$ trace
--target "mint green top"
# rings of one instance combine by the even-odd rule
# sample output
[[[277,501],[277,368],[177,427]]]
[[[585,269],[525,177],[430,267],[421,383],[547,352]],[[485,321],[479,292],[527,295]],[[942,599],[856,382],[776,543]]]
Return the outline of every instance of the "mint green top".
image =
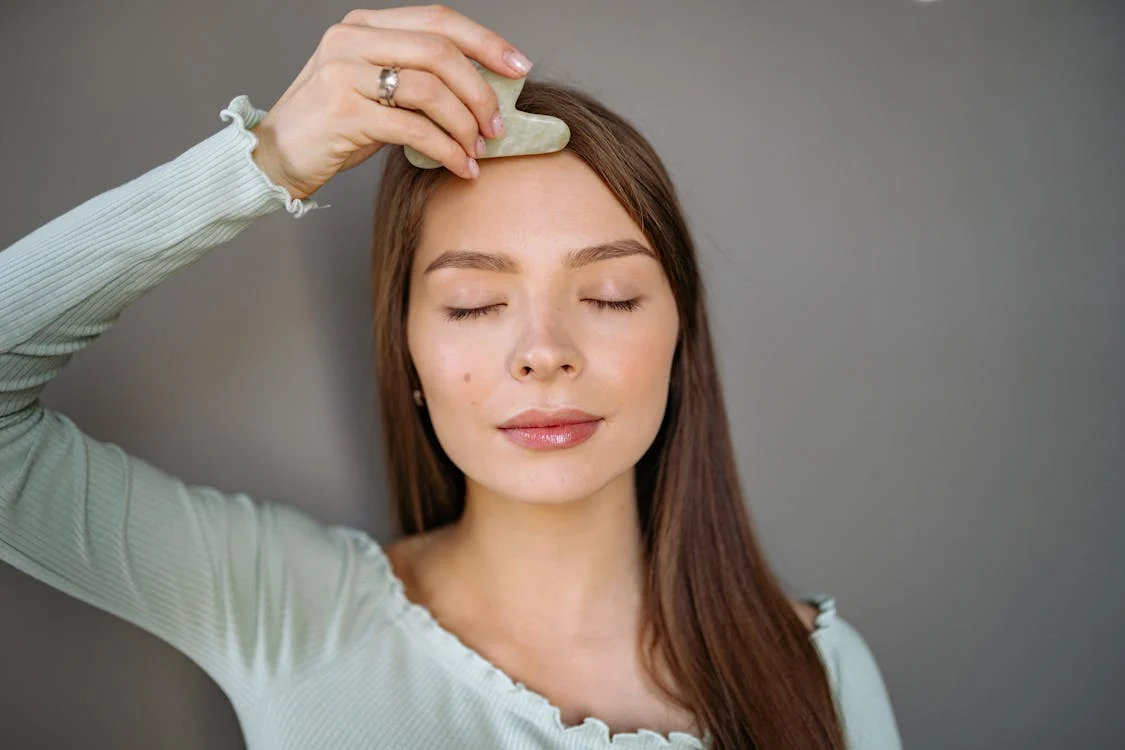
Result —
[[[296,218],[318,206],[292,198],[257,168],[250,155],[257,141],[249,129],[265,114],[240,95],[220,115],[228,125],[177,158],[76,207],[0,252],[0,560],[84,602],[119,616],[164,640],[196,662],[229,697],[249,747],[261,750],[499,748],[708,748],[712,736],[646,731],[614,734],[595,716],[568,727],[547,699],[512,679],[437,623],[427,609],[408,600],[380,545],[361,530],[322,524],[295,509],[208,487],[187,484],[111,444],[90,438],[64,414],[42,407],[39,394],[73,356],[113,325],[130,302],[241,232],[257,218],[284,208]],[[898,730],[880,672],[862,636],[837,613],[832,597],[808,597],[820,609],[811,639],[827,669],[850,749],[900,749]],[[747,675],[747,679],[784,679],[783,675]]]

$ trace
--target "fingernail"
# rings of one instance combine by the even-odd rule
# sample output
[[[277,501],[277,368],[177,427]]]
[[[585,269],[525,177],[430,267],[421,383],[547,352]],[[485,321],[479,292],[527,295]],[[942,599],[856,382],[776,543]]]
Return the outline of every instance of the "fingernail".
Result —
[[[476,160],[471,157],[468,161],[468,167],[473,179],[479,175],[479,166]]]
[[[499,111],[497,111],[493,116],[491,122],[492,128],[494,133],[497,137],[503,134],[504,128],[504,121]]]
[[[478,135],[476,142],[476,155],[479,157],[483,157],[486,153],[487,149],[487,145],[484,138]]]
[[[508,50],[503,55],[505,62],[517,72],[525,74],[530,71],[532,64],[527,57],[517,50]]]

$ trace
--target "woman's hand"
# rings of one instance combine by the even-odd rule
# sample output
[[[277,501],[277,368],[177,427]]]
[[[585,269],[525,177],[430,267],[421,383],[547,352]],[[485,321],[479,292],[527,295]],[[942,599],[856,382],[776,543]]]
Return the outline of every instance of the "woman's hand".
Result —
[[[472,178],[479,174],[475,156],[483,151],[483,137],[496,138],[504,132],[495,94],[468,58],[512,79],[525,75],[531,65],[516,48],[494,32],[445,7],[434,5],[373,10],[355,10],[325,32],[317,49],[288,89],[254,129],[260,141],[252,156],[262,171],[296,198],[307,198],[338,173],[362,163],[387,143],[406,144],[434,158],[460,177]],[[377,102],[381,68],[400,65],[399,82],[392,107]]]

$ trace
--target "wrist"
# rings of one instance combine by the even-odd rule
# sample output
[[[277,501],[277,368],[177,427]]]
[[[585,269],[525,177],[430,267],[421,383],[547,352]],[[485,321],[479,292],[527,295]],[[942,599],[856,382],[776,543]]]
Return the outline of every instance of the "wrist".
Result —
[[[285,179],[284,172],[278,157],[270,129],[260,122],[247,129],[257,137],[258,143],[250,154],[253,161],[272,183],[282,188],[293,198],[303,200],[309,196],[296,188]]]

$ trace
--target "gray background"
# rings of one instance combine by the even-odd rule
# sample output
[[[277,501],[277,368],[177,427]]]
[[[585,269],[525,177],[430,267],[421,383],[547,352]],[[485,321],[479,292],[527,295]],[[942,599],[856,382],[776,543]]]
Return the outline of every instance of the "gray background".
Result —
[[[1121,574],[1125,516],[1125,188],[1125,6],[1109,1],[911,0],[664,2],[546,2],[478,0],[454,6],[512,39],[538,64],[534,74],[583,86],[638,123],[666,160],[678,184],[700,247],[740,464],[762,539],[791,591],[828,591],[868,640],[882,667],[908,748],[1120,748],[1124,617]],[[376,162],[339,178],[317,197],[334,206],[300,221],[275,214],[145,297],[49,387],[44,400],[92,433],[190,481],[294,504],[325,520],[362,526],[383,542],[390,539],[369,355],[369,242]],[[239,92],[268,109],[311,53],[322,31],[352,7],[337,1],[198,0],[187,2],[7,0],[0,9],[0,248],[87,198],[165,161],[221,127],[217,112]],[[226,697],[191,662],[155,638],[3,567],[0,578],[0,748],[238,748],[243,744]]]

